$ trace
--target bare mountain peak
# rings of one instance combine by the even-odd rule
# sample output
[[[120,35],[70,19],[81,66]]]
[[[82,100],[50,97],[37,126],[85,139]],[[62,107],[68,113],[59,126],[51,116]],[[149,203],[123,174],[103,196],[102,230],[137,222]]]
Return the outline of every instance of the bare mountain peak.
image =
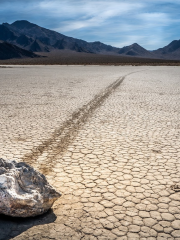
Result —
[[[94,41],[93,44],[101,45],[103,43],[99,41]]]
[[[130,46],[141,46],[139,44],[135,43],[134,43]]]
[[[154,57],[155,59],[155,56],[147,50],[142,47],[138,44],[136,43],[131,44],[133,45],[126,46],[122,48],[119,50],[119,54],[123,54],[124,55],[142,57],[152,58]]]
[[[37,25],[32,23],[26,20],[18,20],[11,24],[12,27],[23,29],[26,28],[31,28],[36,26],[37,27],[39,26]]]
[[[172,58],[180,59],[180,40],[174,40],[168,45],[163,48],[159,49],[155,51],[149,51],[144,48],[137,43],[134,43],[128,46],[121,48],[114,47],[110,45],[105,44],[99,41],[91,42],[87,42],[83,40],[70,37],[64,35],[55,31],[44,28],[37,25],[26,20],[18,20],[11,24],[3,23],[0,27],[0,40],[7,41],[12,44],[30,51],[37,51],[44,52],[51,51],[57,49],[66,49],[78,52],[92,53],[99,54],[120,55],[135,56],[139,57],[152,58],[169,58],[169,55]]]
[[[134,48],[140,48],[138,49],[142,48],[140,49],[146,49],[144,48],[140,45],[138,43],[134,43],[131,45],[130,46]]]
[[[153,53],[157,54],[163,57],[163,58],[167,58],[168,57],[170,59],[180,59],[180,40],[175,40],[173,41],[169,44],[162,48],[160,48],[156,50],[153,51]]]

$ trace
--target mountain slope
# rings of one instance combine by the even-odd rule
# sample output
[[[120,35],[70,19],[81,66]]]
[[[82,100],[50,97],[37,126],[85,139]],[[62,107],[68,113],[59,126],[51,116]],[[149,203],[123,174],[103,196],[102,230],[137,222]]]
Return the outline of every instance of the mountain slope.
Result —
[[[4,25],[0,25],[0,40],[5,41],[15,41],[13,40],[17,39],[17,35],[15,35],[15,33],[5,26]]]
[[[156,55],[155,57],[154,54],[145,49],[136,43],[132,44],[132,45],[121,48],[118,52],[120,54],[131,56],[137,56],[153,58],[154,57],[155,59]]]
[[[17,32],[19,34],[23,34],[34,39],[37,39],[43,42],[48,45],[52,45],[55,44],[56,41],[64,38],[65,36],[61,34],[51,30],[46,29],[35,24],[29,22],[25,20],[21,20],[23,21],[16,21],[13,23],[12,24],[4,23],[5,26],[13,31]]]
[[[153,51],[154,54],[158,54],[159,55],[163,58],[167,58],[168,57],[170,59],[180,59],[180,40],[175,40],[173,41],[169,44],[166,46],[162,48],[156,49],[158,50]]]
[[[119,48],[104,44],[98,41],[94,42],[87,42],[83,40],[78,39],[66,36],[62,34],[39,26],[35,24],[29,22],[25,20],[17,21],[11,24],[3,23],[0,27],[0,40],[9,42],[10,43],[26,50],[36,52],[50,52],[56,50],[69,50],[77,52],[92,53],[96,54],[115,55],[119,55],[131,57],[138,57],[160,59],[180,59],[180,40],[174,41],[168,45],[163,48],[153,51],[149,51],[145,49],[136,43],[122,48]]]
[[[25,34],[19,32],[21,31],[16,30],[9,24],[5,23],[5,24],[0,25],[0,40],[9,42],[10,43],[26,50],[31,51],[36,51],[36,49],[39,51],[46,52],[50,51],[49,50],[45,43],[44,45],[41,41],[37,41],[36,43],[36,39],[32,38]]]
[[[108,52],[112,54],[118,54],[119,48],[113,47],[109,45],[104,44],[100,42],[95,42],[89,43],[83,40],[72,38],[59,33],[39,26],[35,24],[29,22],[25,20],[21,20],[23,21],[16,21],[12,24],[4,23],[1,26],[5,27],[7,29],[15,35],[16,36],[12,38],[8,38],[8,42],[15,44],[20,47],[33,51],[33,49],[44,52],[53,50],[54,49],[67,49],[79,52],[94,53],[103,53],[103,54]],[[32,48],[31,44],[32,46],[32,40],[35,41]],[[37,43],[38,41],[38,45],[41,45],[41,47],[37,47]],[[2,34],[0,32],[0,40]],[[34,45],[36,45],[36,46],[34,49]]]
[[[30,52],[26,50],[20,48],[16,46],[6,42],[0,42],[0,59],[2,60],[14,58],[26,58],[28,57],[30,58],[41,57],[37,55],[32,52]]]
[[[39,26],[35,24],[33,24],[27,21],[23,20],[24,21],[17,21],[11,24],[4,24],[5,26],[14,31],[19,33],[20,34],[24,34],[32,38],[37,39],[43,43],[47,45],[52,46],[58,49],[69,49],[72,50],[86,52],[101,53],[101,51],[112,51],[116,53],[119,49],[102,43],[101,42],[97,42],[89,43],[83,40],[72,38],[59,33]],[[60,48],[58,48],[59,42],[63,40],[63,48],[60,44]]]

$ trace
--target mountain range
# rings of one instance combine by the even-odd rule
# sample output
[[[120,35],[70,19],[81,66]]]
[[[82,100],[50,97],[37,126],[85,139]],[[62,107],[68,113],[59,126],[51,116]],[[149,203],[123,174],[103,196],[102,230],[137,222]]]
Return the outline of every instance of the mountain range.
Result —
[[[28,58],[26,57],[32,58],[39,57],[38,55],[34,53],[18,47],[7,42],[1,42],[0,40],[0,60],[2,60],[14,58]]]
[[[180,40],[175,40],[168,45],[162,48],[153,51],[149,51],[142,47],[136,43],[132,44],[132,45],[119,48],[104,44],[98,41],[94,42],[87,42],[83,40],[78,39],[66,36],[57,32],[41,27],[35,24],[29,22],[25,20],[17,21],[11,24],[4,23],[0,25],[0,59],[2,59],[1,55],[3,54],[5,60],[5,58],[28,57],[37,57],[37,54],[32,54],[32,52],[38,53],[42,52],[50,52],[58,50],[69,50],[78,52],[109,55],[126,56],[149,58],[156,59],[169,59],[180,60]],[[7,45],[9,47],[9,51],[11,52],[10,47],[16,52],[17,50],[17,54],[12,54],[8,53]],[[6,49],[3,53],[3,48]]]

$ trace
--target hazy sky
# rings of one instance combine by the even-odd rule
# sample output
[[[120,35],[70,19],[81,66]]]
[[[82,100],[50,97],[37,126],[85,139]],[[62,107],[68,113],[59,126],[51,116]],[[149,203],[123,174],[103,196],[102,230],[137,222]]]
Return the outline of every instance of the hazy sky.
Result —
[[[176,40],[180,39],[180,0],[0,0],[0,23],[6,22],[11,23],[17,20],[27,20],[46,28],[52,29],[68,36],[82,39],[88,41],[100,41],[104,43],[119,47],[122,47],[136,42],[147,49],[152,50],[169,44],[172,40]]]

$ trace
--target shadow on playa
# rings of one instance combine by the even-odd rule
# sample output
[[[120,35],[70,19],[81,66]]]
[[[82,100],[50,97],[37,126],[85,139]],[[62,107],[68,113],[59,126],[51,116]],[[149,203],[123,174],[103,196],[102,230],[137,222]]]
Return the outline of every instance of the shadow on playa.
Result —
[[[8,240],[19,235],[30,228],[34,226],[46,224],[54,222],[56,220],[56,216],[53,212],[51,208],[48,212],[42,215],[36,217],[24,218],[19,218],[11,217],[3,215],[0,215],[0,240]]]

